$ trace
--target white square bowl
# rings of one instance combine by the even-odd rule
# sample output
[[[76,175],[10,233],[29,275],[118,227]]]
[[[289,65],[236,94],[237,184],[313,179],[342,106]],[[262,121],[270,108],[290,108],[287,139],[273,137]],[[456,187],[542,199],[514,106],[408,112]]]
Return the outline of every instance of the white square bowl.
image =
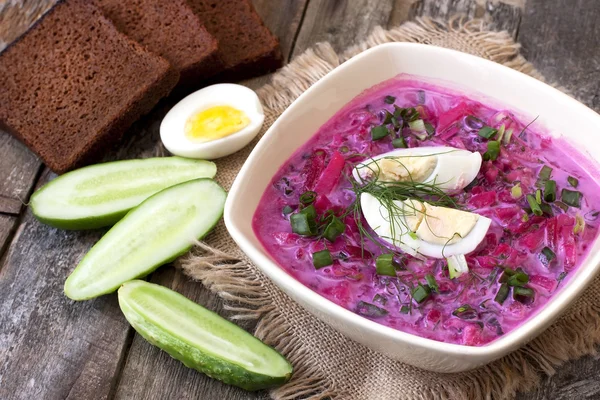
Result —
[[[488,363],[517,349],[546,329],[585,288],[592,280],[600,265],[600,239],[594,242],[586,258],[570,279],[540,311],[517,328],[485,346],[475,347],[439,342],[390,328],[364,318],[328,300],[302,284],[280,267],[265,251],[252,229],[252,218],[263,193],[280,166],[328,120],[339,110],[365,89],[403,73],[417,76],[427,81],[462,91],[489,104],[503,105],[510,110],[525,112],[521,116],[539,116],[536,126],[552,127],[549,131],[553,136],[563,136],[577,149],[586,149],[590,160],[583,165],[592,174],[600,160],[600,115],[563,93],[531,77],[490,61],[463,53],[427,45],[403,43],[392,43],[381,45],[364,52],[341,65],[319,81],[294,101],[270,128],[254,149],[235,180],[226,202],[224,218],[228,230],[235,241],[254,263],[280,288],[311,313],[346,336],[394,359],[429,370],[443,372],[460,372]]]

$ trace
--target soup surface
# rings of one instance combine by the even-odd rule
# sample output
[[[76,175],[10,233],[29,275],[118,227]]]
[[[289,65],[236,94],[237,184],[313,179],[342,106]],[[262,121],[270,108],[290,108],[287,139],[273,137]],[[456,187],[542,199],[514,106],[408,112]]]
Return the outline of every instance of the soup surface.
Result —
[[[264,193],[253,218],[253,230],[270,255],[287,271],[306,286],[337,304],[362,316],[395,329],[443,342],[475,346],[484,345],[514,329],[538,311],[565,283],[580,264],[597,235],[599,186],[579,164],[585,158],[561,142],[537,131],[535,121],[519,120],[510,110],[496,109],[462,94],[400,75],[360,94],[322,126],[315,135],[283,164]],[[383,179],[375,157],[399,149],[431,146],[448,148],[450,153],[462,149],[483,155],[475,179],[448,193],[437,180],[423,183],[432,167],[416,157],[403,157],[400,164],[412,172],[399,183],[388,183],[392,178]],[[388,204],[421,204],[442,208],[435,218],[456,232],[441,247],[438,236],[428,239],[411,226],[407,235],[421,243],[437,240],[441,255],[427,256],[421,253],[425,247],[406,246],[410,239],[382,237],[377,233],[382,226],[370,226],[365,217],[364,192],[382,204],[381,209],[390,211]],[[466,242],[471,251],[449,257],[445,252],[455,240]],[[375,165],[376,176],[356,177],[356,166]],[[472,221],[492,220],[478,240]],[[456,218],[449,208],[466,212]],[[392,211],[386,220],[391,226],[395,223]],[[455,176],[462,173],[458,164]],[[454,172],[448,167],[445,174]]]

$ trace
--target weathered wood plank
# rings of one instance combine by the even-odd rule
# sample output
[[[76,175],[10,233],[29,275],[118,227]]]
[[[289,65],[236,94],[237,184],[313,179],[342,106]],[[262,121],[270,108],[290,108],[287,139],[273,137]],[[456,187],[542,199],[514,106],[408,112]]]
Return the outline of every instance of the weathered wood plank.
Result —
[[[460,13],[470,19],[475,18],[482,18],[492,30],[506,30],[514,36],[516,36],[521,17],[523,7],[525,0],[419,0],[413,6],[411,15],[416,16],[427,16],[438,18],[446,19]]]
[[[0,362],[0,398],[5,399],[101,399],[107,397],[121,362],[121,356],[126,345],[129,327],[119,310],[114,296],[106,296],[92,301],[77,303],[69,300],[63,294],[64,279],[88,247],[99,238],[102,232],[91,232],[85,233],[60,231],[40,225],[28,211],[18,230],[0,271]]]
[[[528,0],[519,31],[518,40],[522,43],[524,56],[536,66],[549,81],[565,87],[572,94],[590,107],[600,113],[600,27],[597,23],[600,19],[600,3],[596,1],[576,0]],[[557,370],[556,374],[546,380],[537,391],[520,395],[519,400],[530,400],[554,399],[559,400],[582,399],[600,399],[600,358],[589,356],[566,364]]]
[[[310,0],[293,52],[293,57],[298,55],[317,42],[324,41],[331,43],[335,50],[340,51],[353,44],[360,42],[371,32],[374,27],[379,25],[386,26],[390,18],[395,2],[391,0],[374,1],[370,0],[340,0],[336,1],[320,0]]]
[[[30,191],[33,185],[41,164],[38,158],[21,143],[9,134],[0,130],[0,212],[8,213],[19,212],[21,207],[16,204],[26,202]]]
[[[8,241],[12,234],[14,229],[17,222],[17,217],[12,215],[4,215],[0,214],[0,255],[2,255],[9,244]]]

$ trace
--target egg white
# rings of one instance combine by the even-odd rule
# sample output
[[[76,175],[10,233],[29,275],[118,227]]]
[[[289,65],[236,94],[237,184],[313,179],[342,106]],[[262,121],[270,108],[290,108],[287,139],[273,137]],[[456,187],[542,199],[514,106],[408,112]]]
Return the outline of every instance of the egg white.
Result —
[[[168,151],[176,155],[189,158],[214,159],[226,156],[238,151],[249,143],[259,133],[264,121],[264,112],[259,99],[255,92],[245,86],[233,84],[217,84],[199,90],[187,96],[174,106],[166,115],[160,125],[160,134],[161,140]],[[248,116],[250,123],[242,129],[229,135],[215,140],[203,142],[194,142],[188,139],[185,134],[185,126],[187,121],[192,115],[215,106],[230,106],[243,112]]]
[[[400,247],[406,246],[425,256],[436,258],[444,258],[455,255],[467,254],[475,250],[479,244],[484,238],[491,224],[491,219],[479,215],[474,226],[466,236],[461,238],[455,238],[455,243],[442,245],[425,241],[417,237],[411,236],[409,229],[410,224],[401,214],[390,218],[389,211],[377,198],[367,193],[363,193],[360,200],[361,204],[362,212],[368,224],[375,232],[380,237],[387,242],[395,246]],[[402,200],[393,202],[402,209],[406,207]]]
[[[430,156],[434,156],[437,160],[435,167],[429,176],[420,183],[436,184],[435,186],[447,193],[455,192],[463,189],[475,179],[481,167],[482,162],[482,158],[480,153],[452,147],[437,146],[435,147],[422,147],[399,149],[372,157],[359,163],[353,170],[353,175],[356,181],[362,182],[371,171],[373,167],[368,167],[368,165],[383,158],[406,157],[416,156],[421,157]]]

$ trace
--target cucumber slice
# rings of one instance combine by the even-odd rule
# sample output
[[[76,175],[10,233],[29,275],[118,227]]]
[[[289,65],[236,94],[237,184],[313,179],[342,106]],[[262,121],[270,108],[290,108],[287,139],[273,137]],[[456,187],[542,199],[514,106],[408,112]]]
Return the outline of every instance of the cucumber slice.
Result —
[[[195,303],[178,293],[164,287],[138,280],[125,283],[118,291],[119,304],[126,318],[138,333],[152,344],[160,348],[189,367],[197,370],[211,377],[247,390],[259,390],[283,384],[289,379],[292,373],[292,366],[282,355],[247,332],[213,312]]]
[[[177,157],[165,157],[111,162],[86,167],[64,174],[45,185],[32,195],[30,203],[33,214],[42,222],[61,229],[93,229],[114,224],[130,210],[152,195],[168,187],[197,178],[212,178],[216,173],[216,165],[210,161],[188,159]]]
[[[115,291],[123,282],[145,276],[160,266],[173,260],[190,249],[194,241],[206,235],[215,225],[222,216],[226,193],[217,183],[210,179],[198,179],[179,184],[166,189],[152,196],[130,212],[107,232],[91,249],[84,257],[66,281],[64,289],[66,295],[73,300],[84,300]]]

